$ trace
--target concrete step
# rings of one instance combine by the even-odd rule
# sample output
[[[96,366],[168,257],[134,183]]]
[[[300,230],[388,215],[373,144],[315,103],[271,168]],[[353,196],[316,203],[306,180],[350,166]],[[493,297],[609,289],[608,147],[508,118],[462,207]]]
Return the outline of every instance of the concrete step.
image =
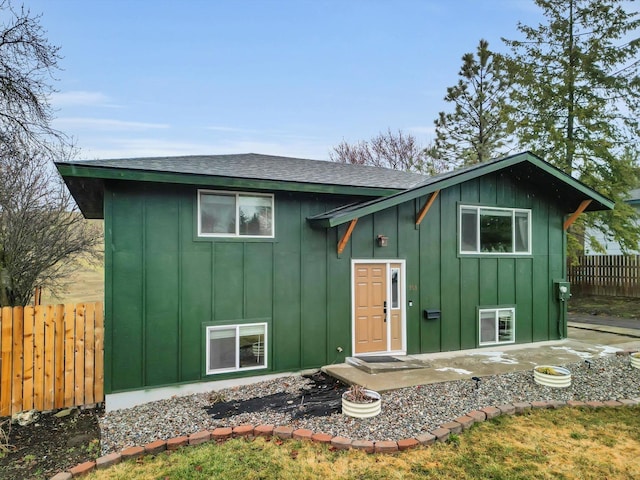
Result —
[[[390,356],[395,360],[387,361],[378,361],[379,359],[375,357],[348,357],[344,360],[347,364],[352,366],[369,374],[375,374],[425,368],[430,368],[429,363],[409,356],[397,355]]]

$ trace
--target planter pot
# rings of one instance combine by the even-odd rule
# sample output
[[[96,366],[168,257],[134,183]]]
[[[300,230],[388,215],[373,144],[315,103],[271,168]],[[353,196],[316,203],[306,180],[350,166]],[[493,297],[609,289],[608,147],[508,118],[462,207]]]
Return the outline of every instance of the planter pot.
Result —
[[[534,367],[534,381],[541,385],[557,388],[565,388],[571,386],[571,374],[569,370],[563,367],[544,365]],[[545,370],[551,370],[557,374],[545,373]]]
[[[346,415],[358,418],[366,418],[375,416],[379,414],[381,410],[381,397],[379,393],[371,390],[365,389],[366,396],[376,399],[372,402],[368,403],[358,403],[346,400],[343,393],[342,400],[342,413]]]
[[[630,355],[630,362],[632,367],[640,369],[640,352],[636,353],[634,353]]]

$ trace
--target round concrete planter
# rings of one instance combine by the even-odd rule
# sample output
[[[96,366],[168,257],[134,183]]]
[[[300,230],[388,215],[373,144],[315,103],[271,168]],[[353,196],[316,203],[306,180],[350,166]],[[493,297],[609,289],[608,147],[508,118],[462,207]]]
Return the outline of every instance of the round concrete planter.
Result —
[[[630,362],[631,366],[635,368],[640,369],[640,352],[638,352],[630,355]]]
[[[381,397],[379,393],[372,390],[365,389],[364,391],[368,397],[373,398],[374,401],[366,403],[361,403],[355,402],[345,399],[345,393],[342,397],[342,413],[349,416],[359,418],[367,418],[375,416],[379,414],[381,410]]]
[[[557,388],[565,388],[571,386],[571,374],[569,370],[563,367],[545,365],[541,365],[534,368],[534,381],[541,385]],[[543,372],[548,369],[556,373],[555,374]]]

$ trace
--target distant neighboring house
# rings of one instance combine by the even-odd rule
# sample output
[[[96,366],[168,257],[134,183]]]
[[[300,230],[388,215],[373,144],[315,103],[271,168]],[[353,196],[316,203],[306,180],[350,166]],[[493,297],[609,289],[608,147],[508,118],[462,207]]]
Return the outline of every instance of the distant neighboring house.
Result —
[[[585,244],[584,255],[622,255],[623,253],[618,242],[608,238],[602,231],[590,228],[585,232]],[[626,202],[632,206],[638,211],[640,211],[640,188],[629,191],[630,197]],[[592,245],[589,239],[592,235],[605,249],[605,252],[599,252],[593,249]],[[626,253],[633,255],[640,254],[640,250],[634,250]]]
[[[126,407],[152,399],[193,392],[344,361],[346,356],[417,354],[551,340],[566,336],[566,230],[582,211],[612,209],[613,202],[529,152],[522,153],[431,177],[372,167],[255,154],[149,158],[61,162],[56,165],[85,217],[105,219],[105,387],[107,409]]]

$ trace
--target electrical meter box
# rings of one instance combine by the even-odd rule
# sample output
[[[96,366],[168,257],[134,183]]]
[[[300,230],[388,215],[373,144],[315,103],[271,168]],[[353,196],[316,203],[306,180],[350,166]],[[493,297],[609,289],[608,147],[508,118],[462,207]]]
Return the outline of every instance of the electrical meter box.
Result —
[[[557,298],[561,301],[565,302],[569,300],[571,296],[570,289],[570,283],[566,281],[558,280],[554,280],[554,286]]]

